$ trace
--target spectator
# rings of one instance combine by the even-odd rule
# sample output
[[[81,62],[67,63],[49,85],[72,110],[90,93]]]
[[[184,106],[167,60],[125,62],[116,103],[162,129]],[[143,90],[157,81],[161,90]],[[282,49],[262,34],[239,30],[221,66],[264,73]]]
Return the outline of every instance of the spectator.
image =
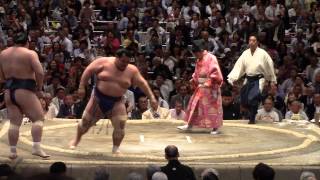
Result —
[[[205,42],[205,46],[207,50],[208,51],[214,54],[218,53],[219,47],[219,46],[215,39],[214,38],[210,38],[209,35],[210,34],[206,31],[202,31],[201,33],[201,37],[204,41]]]
[[[80,21],[82,19],[89,19],[91,21],[95,19],[95,14],[93,10],[90,6],[91,6],[90,0],[86,0],[83,4],[83,6],[81,10],[80,9],[79,17]]]
[[[61,84],[60,77],[56,76],[53,76],[51,82],[51,84],[47,86],[45,86],[44,91],[51,94],[51,96],[54,96],[56,93],[58,89],[64,89],[64,88]],[[56,65],[56,64],[54,65],[55,67]],[[51,66],[52,68],[53,66],[53,65]],[[54,62],[56,61],[51,61]]]
[[[262,163],[260,163],[256,165],[254,169],[252,174],[254,179],[255,180],[273,180],[275,175],[275,172],[272,167],[268,166],[269,165]]]
[[[166,32],[159,24],[159,20],[155,18],[156,19],[153,19],[152,23],[152,27],[151,27],[147,29],[147,33],[149,36],[156,35],[158,38],[159,36],[159,41],[160,45],[163,45],[161,44],[166,42],[165,39],[162,38],[165,38],[165,32]]]
[[[267,95],[265,96],[271,96],[273,98],[274,102],[274,108],[279,111],[279,112],[281,116],[279,116],[281,120],[286,111],[286,106],[283,99],[278,92],[278,86],[276,85],[274,86],[270,86],[267,88],[265,88],[267,92]]]
[[[75,116],[77,119],[81,119],[82,115],[87,103],[88,103],[88,101],[85,96],[84,94],[78,94],[78,93],[76,90],[73,95],[74,101],[74,110]]]
[[[59,111],[60,111],[60,108],[63,103],[65,96],[65,89],[63,88],[58,88],[56,91],[56,95],[52,100],[50,105],[49,106],[53,105],[57,111],[55,115],[55,117],[57,116]]]
[[[102,167],[98,168],[95,172],[95,175],[94,180],[109,180],[110,175],[104,167]]]
[[[114,56],[116,51],[119,49],[121,44],[119,39],[116,36],[115,38],[115,34],[111,31],[109,31],[108,33],[107,31],[107,36],[104,41],[103,44],[104,44],[104,48],[106,55],[113,56]]]
[[[143,180],[143,179],[142,175],[135,172],[133,172],[129,174],[128,175],[126,179],[127,180]]]
[[[317,93],[313,95],[313,103],[306,106],[306,113],[310,120],[315,118],[315,114],[318,113],[320,113],[320,94],[318,93]]]
[[[179,152],[177,147],[173,145],[170,145],[165,148],[165,157],[168,162],[169,163],[165,166],[161,167],[161,171],[165,173],[167,175],[168,179],[169,180],[190,180],[194,180],[196,179],[192,169],[189,166],[185,165],[184,165],[178,160],[179,156]]]
[[[136,107],[132,112],[131,117],[131,119],[142,119],[142,115],[144,112],[148,110],[148,100],[146,96],[143,96],[139,97],[138,101],[138,105]]]
[[[50,173],[52,174],[61,175],[65,175],[66,171],[67,171],[66,164],[63,162],[57,162],[53,163],[50,167]]]
[[[20,175],[13,171],[15,170],[12,168],[7,164],[0,164],[0,179],[15,180],[22,180],[26,178],[24,178]]]
[[[165,99],[164,99],[160,88],[156,87],[155,86],[152,90],[154,94],[156,99],[158,100],[159,104],[160,107],[164,108],[169,109],[169,105]],[[169,88],[165,85],[163,84],[161,85],[166,93],[167,91],[168,93],[167,89]],[[157,80],[161,81],[164,81],[163,80],[163,78],[160,79],[160,78]]]
[[[201,174],[201,180],[219,180],[219,174],[217,170],[216,169],[208,168],[204,170]]]
[[[263,104],[263,108],[258,110],[258,112],[256,116],[256,121],[273,122],[279,122],[280,120],[278,113],[274,110],[273,105],[274,107],[274,101],[272,97],[268,97],[264,99]]]
[[[152,106],[146,111],[142,114],[142,119],[166,119],[170,118],[170,113],[169,109],[165,108],[163,108],[158,105],[157,107],[152,107]]]
[[[70,9],[69,7],[68,12],[68,14],[64,17],[67,22],[72,30],[76,28],[78,26],[78,22],[74,9]]]
[[[286,95],[290,90],[293,86],[297,75],[297,70],[295,69],[291,69],[290,74],[290,78],[285,79],[285,81],[281,84],[280,88],[283,93],[284,94]]]
[[[153,180],[168,180],[167,175],[162,172],[157,172],[153,174],[152,179]]]
[[[113,2],[111,1],[106,1],[105,6],[106,7],[103,7],[100,13],[100,17],[101,19],[99,20],[111,21],[115,20],[115,19],[117,16],[117,11],[115,7],[113,6]]]
[[[317,179],[314,173],[309,171],[304,171],[301,173],[300,180],[317,180]]]
[[[290,103],[289,104],[289,111],[286,113],[285,118],[285,119],[294,120],[309,120],[308,116],[306,114],[303,110],[301,102],[300,102],[296,100]]]
[[[171,119],[180,120],[184,120],[186,115],[183,109],[182,103],[179,101],[175,101],[175,108],[171,109],[170,110],[170,117]]]
[[[240,104],[236,103],[232,94],[233,93],[228,90],[224,90],[222,93],[222,98],[223,114],[223,119],[226,120],[236,120],[240,119]]]
[[[186,110],[187,107],[191,96],[192,95],[188,94],[188,86],[183,84],[183,85],[177,87],[178,92],[179,93],[173,96],[172,97],[170,101],[170,107],[173,108],[175,107],[175,102],[178,101],[181,103],[182,103],[182,109],[185,110]]]
[[[146,168],[146,172],[147,180],[152,180],[152,175],[153,177],[154,173],[159,172],[161,172],[161,170],[159,166],[153,165],[148,165],[147,170]]]
[[[128,118],[132,119],[131,118],[133,109],[135,109],[135,100],[134,93],[131,91],[129,90],[128,89],[124,95],[124,99],[128,115]]]
[[[64,98],[64,103],[60,105],[59,111],[57,117],[58,118],[63,118],[72,119],[76,117],[74,106],[74,100],[72,95],[66,95]]]

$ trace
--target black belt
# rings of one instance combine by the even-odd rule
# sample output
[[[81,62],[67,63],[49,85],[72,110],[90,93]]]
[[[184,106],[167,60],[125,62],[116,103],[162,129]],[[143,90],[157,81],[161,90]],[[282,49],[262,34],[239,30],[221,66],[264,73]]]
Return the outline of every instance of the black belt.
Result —
[[[258,74],[260,75],[248,76],[246,76],[246,79],[249,81],[255,81],[260,79],[264,77],[262,74]]]

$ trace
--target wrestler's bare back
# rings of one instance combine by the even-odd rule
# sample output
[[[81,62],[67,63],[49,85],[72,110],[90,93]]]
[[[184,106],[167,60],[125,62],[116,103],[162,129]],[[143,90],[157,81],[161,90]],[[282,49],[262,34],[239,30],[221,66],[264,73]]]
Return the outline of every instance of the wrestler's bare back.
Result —
[[[103,57],[96,60],[94,61],[98,61],[94,65],[98,67],[97,78],[97,86],[98,88],[103,94],[115,97],[119,97],[123,95],[126,91],[132,84],[132,80],[135,75],[138,71],[136,67],[130,64],[128,64],[128,65],[124,71],[120,71],[116,66],[115,64],[116,58],[107,57]]]
[[[38,61],[37,54],[34,52],[22,47],[10,47],[0,53],[0,64],[4,77],[2,78],[7,79],[13,77],[17,78],[26,79],[35,79],[35,73],[34,67],[35,69],[35,63],[40,63],[34,61]]]

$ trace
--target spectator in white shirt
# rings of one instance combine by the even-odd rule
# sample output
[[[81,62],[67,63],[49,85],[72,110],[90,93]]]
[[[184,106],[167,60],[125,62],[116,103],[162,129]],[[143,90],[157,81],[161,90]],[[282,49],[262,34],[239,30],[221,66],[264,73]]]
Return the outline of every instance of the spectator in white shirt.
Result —
[[[274,105],[274,101],[272,97],[270,96],[271,97],[267,97],[263,102],[263,108],[258,110],[258,112],[256,116],[256,120],[257,122],[261,121],[268,122],[279,122],[279,118],[280,120],[278,113],[274,110],[273,105]]]
[[[131,115],[132,111],[135,107],[135,100],[134,93],[131,91],[129,90],[128,89],[124,95],[125,104],[127,109],[128,117],[129,118],[131,118]]]
[[[271,0],[270,3],[270,5],[265,9],[265,13],[266,17],[269,21],[274,21],[277,19],[277,15],[278,17],[281,13],[281,11],[280,4],[277,4],[276,0]]]
[[[194,13],[196,13],[200,15],[200,10],[196,5],[195,7],[194,2],[193,0],[189,0],[188,2],[188,6],[183,7],[182,9],[182,13],[183,17],[186,21],[190,21],[191,19],[191,15]]]
[[[175,107],[174,109],[170,109],[170,118],[172,119],[179,120],[183,120],[185,119],[185,115],[186,115],[183,109],[182,103],[180,101],[176,101],[175,103]]]

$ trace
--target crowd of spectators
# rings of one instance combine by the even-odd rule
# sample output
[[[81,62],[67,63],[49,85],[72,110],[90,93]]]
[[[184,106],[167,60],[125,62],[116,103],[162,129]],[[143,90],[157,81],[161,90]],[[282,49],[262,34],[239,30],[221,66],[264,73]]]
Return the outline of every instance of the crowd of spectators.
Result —
[[[150,118],[177,119],[182,119],[192,91],[189,83],[195,64],[195,59],[191,51],[192,39],[202,39],[206,42],[207,50],[217,56],[224,78],[229,73],[240,54],[247,48],[249,34],[257,34],[260,43],[260,47],[265,49],[273,59],[276,70],[278,85],[276,89],[272,89],[266,84],[264,95],[265,99],[258,118],[262,120],[273,121],[281,121],[282,118],[303,119],[311,120],[320,110],[320,66],[319,62],[320,52],[320,1],[312,0],[305,1],[293,0],[228,0],[224,1],[214,0],[54,0],[0,0],[0,51],[14,45],[13,37],[17,32],[24,31],[28,33],[29,48],[36,51],[45,71],[44,96],[41,101],[48,118],[80,118],[95,80],[92,78],[86,96],[82,97],[76,92],[82,72],[89,63],[99,56],[114,56],[116,51],[123,47],[132,50],[135,54],[130,63],[137,65],[143,76],[147,79],[158,99],[159,105],[158,110],[151,109],[141,91],[134,86],[129,89],[125,97],[129,118],[134,119]],[[224,119],[241,119],[246,118],[246,110],[239,105],[239,90],[241,86],[241,81],[231,88],[226,82],[222,87],[223,103],[225,112]],[[1,109],[5,108],[2,102]]]
[[[165,148],[164,153],[165,159],[167,160],[167,164],[163,166],[155,165],[148,165],[144,174],[136,172],[130,172],[125,179],[128,180],[193,180],[199,179],[204,180],[215,180],[224,179],[221,175],[218,170],[211,168],[204,168],[204,169],[199,176],[195,174],[193,169],[189,166],[183,163],[179,160],[179,156],[180,158],[178,147],[173,145],[169,145]],[[21,175],[15,171],[16,166],[11,167],[7,164],[0,164],[0,179],[16,180],[20,180],[24,179],[29,180],[71,180],[76,179],[68,175],[67,166],[64,162],[54,162],[50,167],[48,172],[40,173],[40,174],[29,172],[29,176]],[[255,180],[274,180],[276,176],[276,172],[273,168],[266,164],[262,163],[258,163],[252,170],[252,178]],[[93,177],[85,177],[89,179],[100,180],[106,180],[113,179],[109,177],[113,172],[108,171],[106,167],[101,166],[95,169]],[[308,171],[302,171],[299,180],[317,180],[315,173]],[[114,178],[118,174],[113,174]]]

